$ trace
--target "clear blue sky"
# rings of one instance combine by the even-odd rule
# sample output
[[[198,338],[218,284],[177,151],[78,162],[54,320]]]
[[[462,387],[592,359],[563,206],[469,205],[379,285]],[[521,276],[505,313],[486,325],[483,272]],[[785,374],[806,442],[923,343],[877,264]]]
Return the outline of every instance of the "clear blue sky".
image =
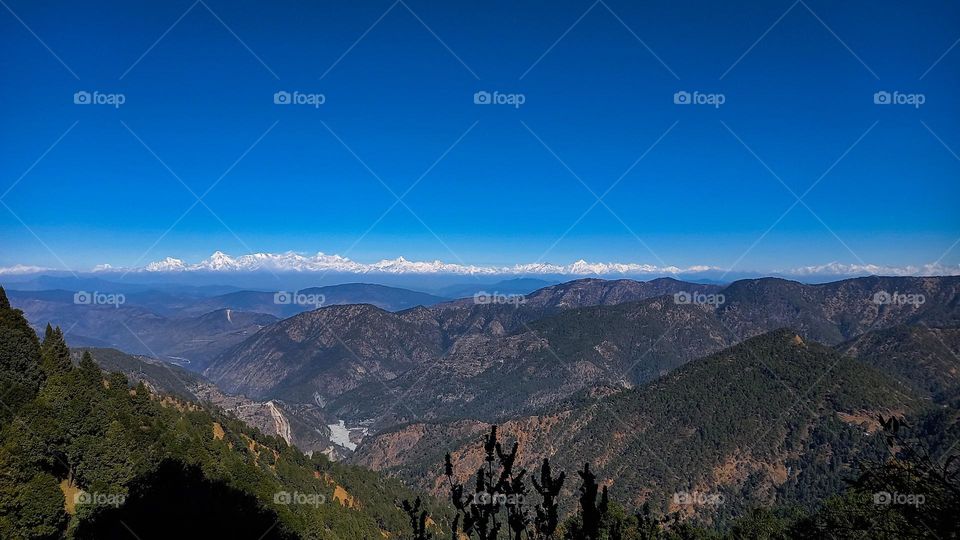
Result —
[[[0,194],[0,267],[20,263],[59,267],[58,257],[77,269],[104,262],[121,265],[173,256],[195,261],[218,249],[238,256],[251,250],[341,253],[362,262],[397,256],[485,264],[584,259],[730,267],[796,200],[785,185],[800,196],[830,168],[830,172],[739,263],[737,268],[763,270],[837,261],[901,265],[934,262],[960,237],[960,161],[952,152],[960,151],[960,45],[960,5],[955,2],[682,2],[423,2],[253,2],[249,1],[85,2],[6,0],[0,12],[0,85]],[[325,94],[321,107],[273,104],[278,90]],[[924,105],[874,105],[873,96],[879,90],[924,94]],[[523,106],[474,105],[475,91],[525,94]],[[123,106],[74,105],[75,91],[124,94]],[[360,160],[399,196],[450,148],[448,154],[351,250],[351,246],[396,200]],[[723,106],[673,104],[675,91],[724,94]],[[160,160],[199,196],[247,152],[224,178],[173,229],[169,229],[196,200]],[[645,151],[661,141],[575,226],[584,213]],[[957,265],[960,246],[941,261]]]

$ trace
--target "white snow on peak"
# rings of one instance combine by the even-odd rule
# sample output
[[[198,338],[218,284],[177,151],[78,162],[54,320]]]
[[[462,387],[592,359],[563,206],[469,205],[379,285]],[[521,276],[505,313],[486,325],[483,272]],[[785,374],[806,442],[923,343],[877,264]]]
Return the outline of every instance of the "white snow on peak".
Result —
[[[829,276],[860,276],[873,275],[896,276],[931,276],[954,275],[960,274],[960,265],[945,265],[938,263],[925,264],[917,266],[911,265],[901,267],[870,264],[845,264],[834,261],[826,264],[802,267],[786,271],[782,273],[800,276],[814,276],[818,275]]]
[[[318,252],[312,256],[291,251],[276,253],[259,252],[235,257],[218,250],[197,263],[188,263],[179,258],[169,257],[135,268],[121,268],[106,264],[96,265],[93,272],[209,272],[214,273],[267,271],[272,272],[326,272],[356,274],[408,274],[431,275],[443,274],[471,276],[510,275],[605,276],[677,276],[701,274],[711,272],[725,275],[725,269],[716,266],[698,265],[684,267],[625,262],[592,262],[581,259],[566,265],[544,262],[526,263],[507,266],[473,265],[440,261],[414,261],[401,256],[369,263],[361,263],[340,255]],[[831,263],[774,271],[772,275],[807,277],[815,276],[838,277],[873,275],[902,276],[927,276],[960,275],[960,265],[931,264],[900,266],[830,262]],[[0,275],[28,274],[53,270],[36,266],[17,265],[9,267],[0,267]]]
[[[170,257],[149,264],[133,271],[161,272],[182,271],[228,272],[257,271],[282,271],[313,272],[324,271],[346,273],[491,275],[508,274],[606,275],[611,274],[680,274],[722,269],[704,265],[687,268],[646,264],[605,262],[589,262],[582,259],[567,265],[544,263],[517,264],[510,266],[484,266],[444,262],[440,260],[426,261],[413,261],[401,256],[393,259],[384,259],[371,263],[360,263],[339,255],[330,255],[320,252],[313,255],[303,255],[295,252],[273,253],[257,253],[235,257],[217,250],[209,257],[195,264],[186,264],[183,260]]]
[[[153,272],[163,272],[182,271],[187,269],[185,263],[180,259],[169,257],[167,257],[162,260],[153,262],[146,265],[143,269],[144,271]]]
[[[28,274],[54,270],[52,269],[44,267],[18,264],[10,267],[0,267],[0,275],[5,275]]]

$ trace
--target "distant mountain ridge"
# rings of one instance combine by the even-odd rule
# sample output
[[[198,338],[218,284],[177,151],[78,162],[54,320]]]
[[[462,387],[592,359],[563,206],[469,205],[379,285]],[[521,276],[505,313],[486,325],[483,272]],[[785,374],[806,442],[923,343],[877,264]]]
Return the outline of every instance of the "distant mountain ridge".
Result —
[[[450,298],[461,298],[470,297],[481,291],[506,294],[526,294],[542,288],[557,284],[557,282],[535,278],[515,278],[491,283],[468,283],[451,285],[438,289],[435,293]]]
[[[74,346],[91,346],[115,348],[134,354],[148,355],[184,366],[195,371],[201,371],[206,363],[226,348],[240,342],[260,329],[275,322],[277,318],[267,314],[228,310],[220,310],[196,316],[178,318],[161,315],[135,305],[98,305],[73,303],[73,295],[69,294],[69,301],[60,297],[68,291],[55,291],[57,298],[48,298],[49,292],[28,295],[20,291],[11,291],[10,295],[13,305],[21,309],[36,330],[40,331],[47,321],[63,329],[69,343]]]
[[[453,263],[437,260],[410,260],[402,256],[386,258],[370,263],[361,263],[340,255],[321,252],[311,255],[307,255],[291,251],[276,253],[263,252],[232,256],[218,250],[206,258],[195,263],[169,256],[142,266],[116,267],[109,264],[99,264],[90,271],[100,275],[123,274],[170,275],[197,274],[305,272],[375,275],[421,275],[480,276],[613,276],[626,277],[693,276],[723,278],[730,274],[731,270],[704,263],[681,267],[664,263],[659,265],[626,261],[587,261],[582,258],[567,264],[541,262],[492,265]],[[804,266],[773,271],[774,275],[833,279],[867,275],[922,276],[960,275],[960,266],[945,264],[939,262],[898,266],[861,263],[847,264],[833,261],[825,264]],[[10,267],[0,267],[0,274],[18,275],[48,272],[53,269],[20,264]],[[739,277],[754,277],[772,272],[740,272]]]
[[[940,327],[922,324],[918,325],[904,325],[882,330],[871,331],[852,340],[835,346],[836,350],[877,368],[909,386],[917,393],[937,403],[944,402],[960,387],[960,327]]]
[[[780,327],[793,327],[802,338],[836,345],[869,330],[919,323],[951,324],[958,319],[960,278],[860,278],[822,285],[808,285],[772,278],[738,281],[726,287],[687,283],[667,278],[645,282],[582,279],[540,289],[513,303],[478,303],[473,299],[463,299],[391,314],[371,308],[325,308],[271,327],[224,353],[211,366],[206,374],[230,391],[258,397],[305,401],[318,398],[332,415],[354,421],[376,421],[379,428],[415,420],[469,418],[492,421],[547,408],[591,386],[628,388],[663,375],[691,360]],[[884,295],[924,295],[924,302],[915,304],[884,303]],[[573,374],[557,367],[561,362],[575,367]]]
[[[270,292],[254,291],[235,291],[224,294],[209,294],[222,288],[212,287],[202,289],[187,287],[156,290],[143,285],[123,285],[95,279],[81,280],[62,278],[43,282],[89,286],[86,290],[9,291],[9,297],[15,306],[22,309],[38,331],[49,322],[62,327],[72,345],[116,348],[135,354],[151,355],[183,365],[194,371],[203,371],[207,362],[224,350],[283,317],[287,317],[323,306],[368,303],[389,311],[398,311],[421,305],[432,305],[447,299],[425,293],[380,285],[355,283],[303,289]],[[113,305],[77,304],[76,294],[87,298],[96,293],[115,295],[123,301]]]
[[[744,338],[785,326],[797,329],[805,336],[823,343],[836,344],[871,330],[886,328],[902,324],[914,324],[921,321],[934,325],[960,325],[960,276],[945,277],[863,277],[816,285],[808,285],[776,278],[767,278],[737,281],[724,288],[725,302],[718,307],[718,313],[731,330]],[[906,301],[915,297],[918,302]]]
[[[646,502],[663,512],[693,512],[709,520],[737,514],[758,503],[809,503],[844,487],[842,470],[859,457],[872,456],[884,446],[881,438],[871,436],[876,414],[916,410],[921,401],[901,384],[872,368],[784,329],[764,334],[692,362],[647,385],[607,396],[583,396],[578,402],[536,415],[517,418],[500,424],[501,437],[520,442],[520,465],[531,468],[548,456],[555,469],[573,470],[586,462],[612,488],[612,497],[638,507]],[[368,437],[351,460],[357,464],[394,473],[436,493],[443,492],[443,454],[451,452],[456,463],[479,464],[478,441],[489,428],[486,423],[466,419],[403,425]],[[699,493],[726,502],[722,505],[677,506],[674,493]]]
[[[671,292],[716,290],[714,286],[691,284],[669,279],[640,282],[625,280],[609,281],[588,279],[547,287],[520,298],[520,303],[478,303],[473,297],[437,304],[431,307],[418,307],[393,314],[368,306],[333,306],[293,317],[258,334],[245,343],[225,352],[211,364],[205,374],[229,390],[262,397],[272,395],[277,388],[298,388],[295,395],[302,401],[312,385],[327,401],[364,383],[390,380],[419,365],[425,365],[441,356],[462,338],[475,335],[501,336],[523,330],[526,324],[565,309],[598,303],[613,304]],[[347,371],[337,375],[329,370],[342,365]],[[372,368],[364,362],[374,362]]]
[[[351,304],[371,304],[387,311],[399,311],[419,306],[429,306],[449,300],[449,298],[411,290],[374,284],[360,283],[345,284],[289,290],[264,292],[258,291],[238,291],[204,299],[184,310],[185,313],[194,313],[226,308],[238,309],[270,314],[279,317],[286,317],[325,306]],[[301,298],[311,302],[300,302]]]

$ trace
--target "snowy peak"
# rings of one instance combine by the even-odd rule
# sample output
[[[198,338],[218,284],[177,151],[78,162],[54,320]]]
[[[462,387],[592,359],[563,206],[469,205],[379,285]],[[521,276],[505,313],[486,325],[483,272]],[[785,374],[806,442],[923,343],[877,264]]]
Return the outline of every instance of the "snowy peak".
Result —
[[[150,263],[142,269],[149,272],[163,272],[182,271],[187,269],[185,263],[180,259],[169,257],[167,257],[162,260]],[[106,266],[112,268],[110,265],[100,265],[100,267]]]
[[[688,268],[631,263],[591,262],[582,259],[567,265],[543,263],[518,264],[510,266],[485,266],[450,263],[439,260],[427,261],[412,261],[402,256],[370,263],[360,263],[338,255],[328,255],[322,252],[307,256],[292,252],[278,253],[258,253],[233,257],[221,251],[216,251],[207,258],[195,264],[186,264],[183,260],[170,257],[146,265],[132,271],[159,272],[186,271],[219,272],[284,271],[307,272],[325,271],[347,273],[490,275],[505,274],[549,274],[583,276],[589,275],[666,274],[671,275],[722,269],[709,266],[699,266]],[[117,270],[109,265],[99,265],[104,271]]]
[[[695,265],[684,267],[625,262],[591,262],[583,259],[564,265],[545,262],[524,263],[507,266],[486,266],[444,262],[440,260],[426,261],[410,260],[402,256],[370,263],[361,263],[339,255],[320,252],[310,256],[290,251],[279,253],[255,253],[235,257],[218,250],[199,262],[190,264],[179,258],[169,257],[135,268],[121,268],[106,264],[96,265],[94,272],[253,272],[326,272],[356,274],[389,274],[489,276],[498,275],[611,276],[687,276],[712,273],[726,277],[727,269],[709,265]],[[826,264],[801,267],[757,274],[804,278],[851,277],[873,275],[898,276],[927,276],[960,275],[960,265],[927,264],[900,266],[830,262]],[[28,274],[46,270],[39,267],[18,265],[14,267],[0,268],[0,274]]]

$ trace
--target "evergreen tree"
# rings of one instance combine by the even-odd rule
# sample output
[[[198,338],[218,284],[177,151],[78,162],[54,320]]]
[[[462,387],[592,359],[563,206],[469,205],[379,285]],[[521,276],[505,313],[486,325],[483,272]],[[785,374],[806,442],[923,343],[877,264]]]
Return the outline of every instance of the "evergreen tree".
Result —
[[[21,405],[31,400],[36,394],[45,378],[40,368],[40,344],[37,336],[20,310],[11,308],[9,301],[4,290],[0,286],[0,426],[12,418]]]
[[[548,539],[552,539],[559,523],[559,514],[558,510],[559,504],[558,497],[565,479],[565,473],[561,472],[556,478],[553,477],[548,459],[544,458],[542,463],[539,483],[533,476],[532,481],[535,489],[542,498],[542,502],[536,508],[535,529],[540,536]]]
[[[4,389],[23,392],[0,396],[6,402],[16,394],[16,422],[0,422],[0,539],[130,538],[130,527],[142,539],[191,538],[377,538],[404,530],[406,516],[393,502],[411,493],[399,483],[361,469],[332,463],[323,456],[307,457],[277,437],[268,437],[217,410],[155,394],[141,382],[132,391],[124,374],[104,374],[88,351],[75,368],[65,363],[47,363],[59,367],[60,374],[44,379],[41,358],[65,360],[62,332],[52,326],[44,333],[43,346],[19,310],[12,309],[0,292],[0,377]],[[332,500],[333,485],[349,492],[356,504],[349,507],[319,502]],[[313,497],[318,503],[296,504],[292,495]],[[421,514],[436,507],[431,500],[424,501]],[[66,503],[81,502],[68,515]],[[425,528],[439,527],[424,519]]]
[[[608,504],[608,495],[606,486],[603,487],[600,502],[597,502],[599,487],[596,481],[596,475],[590,471],[589,463],[585,463],[583,471],[577,471],[582,481],[580,489],[581,494],[579,499],[582,519],[582,532],[584,540],[599,540],[600,536],[601,519],[606,512]]]
[[[406,499],[402,503],[402,507],[409,519],[411,527],[414,533],[413,540],[432,540],[433,536],[427,530],[427,520],[429,516],[426,510],[421,510],[422,502],[421,497],[417,497],[415,501],[412,505]]]
[[[450,487],[451,500],[456,510],[452,534],[454,538],[458,538],[458,527],[462,523],[462,534],[468,537],[475,535],[480,540],[494,540],[498,538],[502,529],[511,538],[519,540],[531,522],[526,500],[528,491],[524,479],[526,470],[514,468],[519,446],[515,442],[510,451],[506,452],[497,437],[497,427],[492,425],[490,434],[484,440],[484,463],[476,472],[473,492],[469,494],[464,485],[454,482],[454,468],[450,454],[446,456],[445,471]],[[505,510],[505,516],[501,516],[501,509]]]
[[[58,326],[54,330],[48,322],[43,342],[41,346],[41,366],[44,373],[47,378],[69,372],[72,368],[70,353],[62,332]]]
[[[79,364],[79,375],[84,382],[91,383],[102,383],[103,378],[103,374],[101,370],[94,360],[89,351],[84,351]]]

